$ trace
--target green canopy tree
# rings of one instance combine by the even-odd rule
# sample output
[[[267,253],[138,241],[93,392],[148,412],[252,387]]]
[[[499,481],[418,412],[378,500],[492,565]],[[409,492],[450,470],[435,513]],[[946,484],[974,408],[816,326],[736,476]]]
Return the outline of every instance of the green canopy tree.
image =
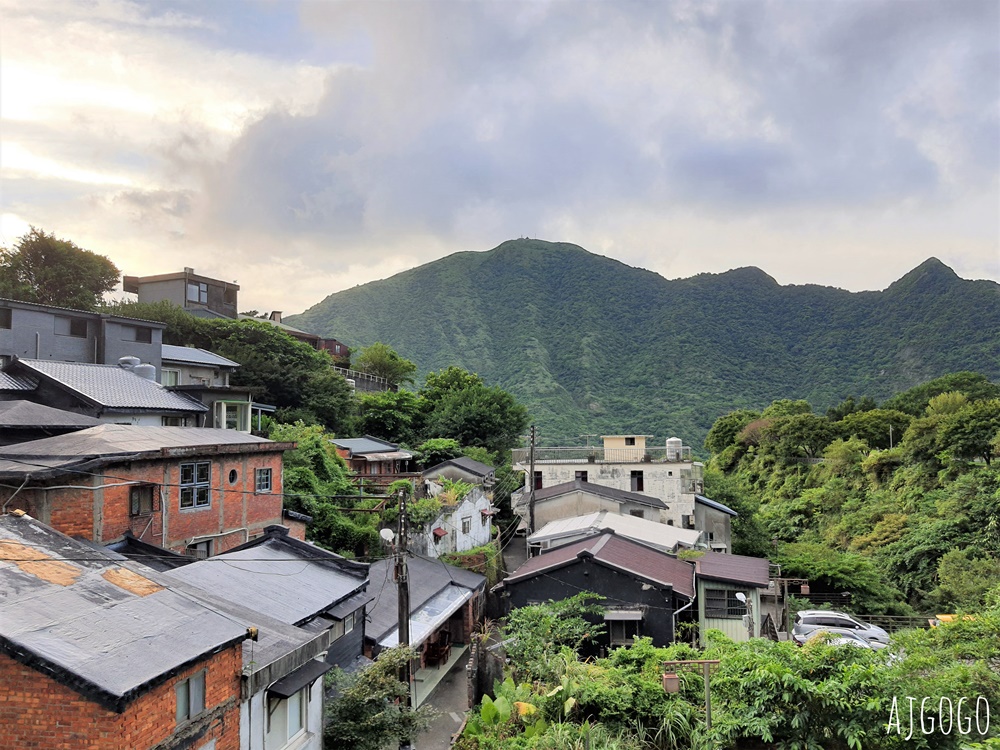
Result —
[[[120,270],[106,257],[79,247],[71,241],[58,238],[32,226],[27,233],[19,238],[11,249],[0,248],[0,296],[24,301],[90,311],[96,308],[104,294],[114,289],[120,277]]]
[[[394,387],[412,382],[418,366],[411,361],[403,358],[389,346],[381,342],[377,342],[362,349],[354,359],[353,365],[355,369],[369,374],[386,378],[390,385]]]
[[[357,423],[357,432],[397,443],[412,443],[419,433],[422,422],[422,400],[411,391],[386,391],[359,394],[359,412]]]

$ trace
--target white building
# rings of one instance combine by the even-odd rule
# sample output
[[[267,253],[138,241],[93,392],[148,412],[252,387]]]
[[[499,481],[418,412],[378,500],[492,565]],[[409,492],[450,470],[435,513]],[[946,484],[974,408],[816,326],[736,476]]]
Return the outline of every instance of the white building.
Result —
[[[494,511],[490,497],[479,487],[474,487],[457,504],[443,505],[438,517],[425,525],[423,530],[411,534],[410,543],[416,552],[431,558],[436,558],[446,553],[463,552],[485,545],[491,541],[493,531],[492,518]],[[433,482],[427,482],[428,488],[433,496],[441,492],[441,487]]]

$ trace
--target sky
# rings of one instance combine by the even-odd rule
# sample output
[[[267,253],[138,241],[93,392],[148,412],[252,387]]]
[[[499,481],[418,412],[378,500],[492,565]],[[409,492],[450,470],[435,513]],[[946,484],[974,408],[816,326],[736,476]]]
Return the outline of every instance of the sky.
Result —
[[[0,242],[8,248],[32,225],[111,258],[124,273],[140,276],[192,269],[240,285],[240,310],[299,312],[337,291],[394,274],[458,251],[484,251],[518,236],[568,242],[673,279],[755,265],[783,284],[819,284],[857,291],[884,288],[933,255],[965,278],[1000,278],[1000,2],[967,0],[654,2],[391,0],[361,2],[269,0],[0,0]]]

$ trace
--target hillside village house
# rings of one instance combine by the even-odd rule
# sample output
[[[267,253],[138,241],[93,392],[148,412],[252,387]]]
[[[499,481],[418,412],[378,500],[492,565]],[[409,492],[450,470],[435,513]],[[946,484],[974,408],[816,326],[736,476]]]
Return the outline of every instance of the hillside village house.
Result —
[[[467,457],[463,456],[447,460],[423,471],[422,476],[425,483],[434,483],[440,485],[441,480],[461,481],[471,484],[491,488],[495,482],[495,468]]]
[[[115,364],[123,357],[136,357],[158,369],[160,365],[160,349],[165,324],[100,313],[82,311],[0,298],[0,364],[4,364],[16,357],[22,358],[110,365]]]
[[[239,363],[203,349],[170,345],[163,345],[160,383],[172,391],[181,393],[205,405],[208,409],[204,426],[250,432],[252,427],[252,417],[253,403],[250,389],[230,386],[230,375],[240,367]]]
[[[351,479],[362,486],[369,485],[375,488],[384,488],[398,479],[419,480],[420,474],[412,470],[413,455],[407,451],[401,450],[399,445],[366,435],[360,438],[342,439],[330,439],[336,451],[347,463],[348,467],[355,475]]]
[[[630,539],[669,553],[676,553],[680,548],[693,549],[703,544],[704,532],[683,529],[607,510],[603,510],[589,514],[564,518],[549,522],[527,538],[529,555],[537,554],[542,551],[574,542],[592,535],[609,531],[619,536]]]
[[[493,538],[492,519],[495,513],[491,499],[480,487],[475,487],[454,503],[443,503],[440,514],[419,530],[411,529],[410,544],[413,551],[431,558],[437,558],[444,554],[467,551],[488,544]],[[440,486],[432,485],[434,497],[442,497]]]
[[[196,274],[193,268],[184,267],[184,271],[143,277],[131,276],[123,276],[123,292],[137,294],[139,303],[154,303],[162,301],[168,301],[182,308],[187,312],[198,317],[221,317],[235,319],[238,313],[238,294],[240,287],[234,282],[227,282]]]
[[[177,552],[200,556],[213,555],[248,541],[282,519],[282,453],[295,444],[276,442],[232,430],[145,427],[106,424],[63,435],[0,448],[0,502],[7,511],[18,508],[65,533],[103,544],[118,540],[128,533],[142,541]]]
[[[552,521],[603,511],[607,511],[667,524],[673,519],[669,517],[670,508],[662,501],[654,496],[591,483],[581,479],[537,489],[534,494],[534,508],[535,526],[539,528]],[[514,512],[522,517],[524,528],[530,526],[530,492],[523,492],[512,498]]]

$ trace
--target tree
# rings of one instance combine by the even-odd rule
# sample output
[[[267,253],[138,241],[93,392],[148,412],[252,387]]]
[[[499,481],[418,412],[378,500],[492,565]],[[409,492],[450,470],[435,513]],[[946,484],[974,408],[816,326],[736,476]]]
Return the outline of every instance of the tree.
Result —
[[[988,466],[993,456],[993,444],[1000,432],[1000,398],[973,402],[944,417],[939,433],[939,443],[956,458],[972,460],[981,458]]]
[[[382,651],[373,664],[353,675],[348,675],[338,671],[329,679],[340,695],[328,704],[324,734],[324,747],[358,750],[382,750],[390,745],[398,746],[401,741],[412,740],[429,726],[431,714],[427,706],[412,709],[407,706],[408,685],[398,679],[399,669],[418,657],[410,648],[397,647]]]
[[[494,453],[506,452],[516,445],[528,424],[528,410],[515,400],[513,396],[498,387],[478,385],[461,390],[446,393],[427,417],[426,434],[436,437],[446,437],[456,439],[462,446],[481,446]]]
[[[463,455],[462,449],[457,441],[449,438],[432,438],[419,445],[416,449],[417,459],[421,467],[425,469],[433,467],[443,462]]]
[[[482,378],[477,374],[456,366],[451,366],[438,372],[431,372],[426,376],[424,386],[419,391],[426,404],[428,409],[435,407],[441,400],[447,394],[484,385]]]
[[[0,248],[0,295],[24,301],[90,311],[96,308],[104,294],[114,289],[120,277],[120,270],[106,257],[81,248],[71,241],[60,239],[32,226],[29,232],[19,238],[12,249]]]
[[[359,394],[359,414],[357,422],[358,432],[398,443],[410,443],[415,439],[422,421],[421,399],[411,391],[386,391]]]
[[[863,397],[859,400],[855,400],[854,396],[850,395],[842,402],[838,405],[827,410],[827,418],[833,421],[839,421],[848,415],[851,414],[869,411],[877,408],[874,400],[867,396]]]
[[[413,362],[403,358],[385,343],[377,342],[367,347],[363,348],[354,360],[354,368],[374,376],[384,377],[392,387],[413,382],[413,378],[417,368]]]
[[[760,412],[748,410],[738,410],[722,416],[715,421],[706,438],[704,445],[713,455],[718,454],[736,442],[736,438],[745,427],[754,421],[760,419]]]
[[[862,411],[854,411],[834,424],[843,438],[856,437],[865,441],[870,448],[885,449],[900,443],[913,417],[906,413],[897,410],[879,409]]]

